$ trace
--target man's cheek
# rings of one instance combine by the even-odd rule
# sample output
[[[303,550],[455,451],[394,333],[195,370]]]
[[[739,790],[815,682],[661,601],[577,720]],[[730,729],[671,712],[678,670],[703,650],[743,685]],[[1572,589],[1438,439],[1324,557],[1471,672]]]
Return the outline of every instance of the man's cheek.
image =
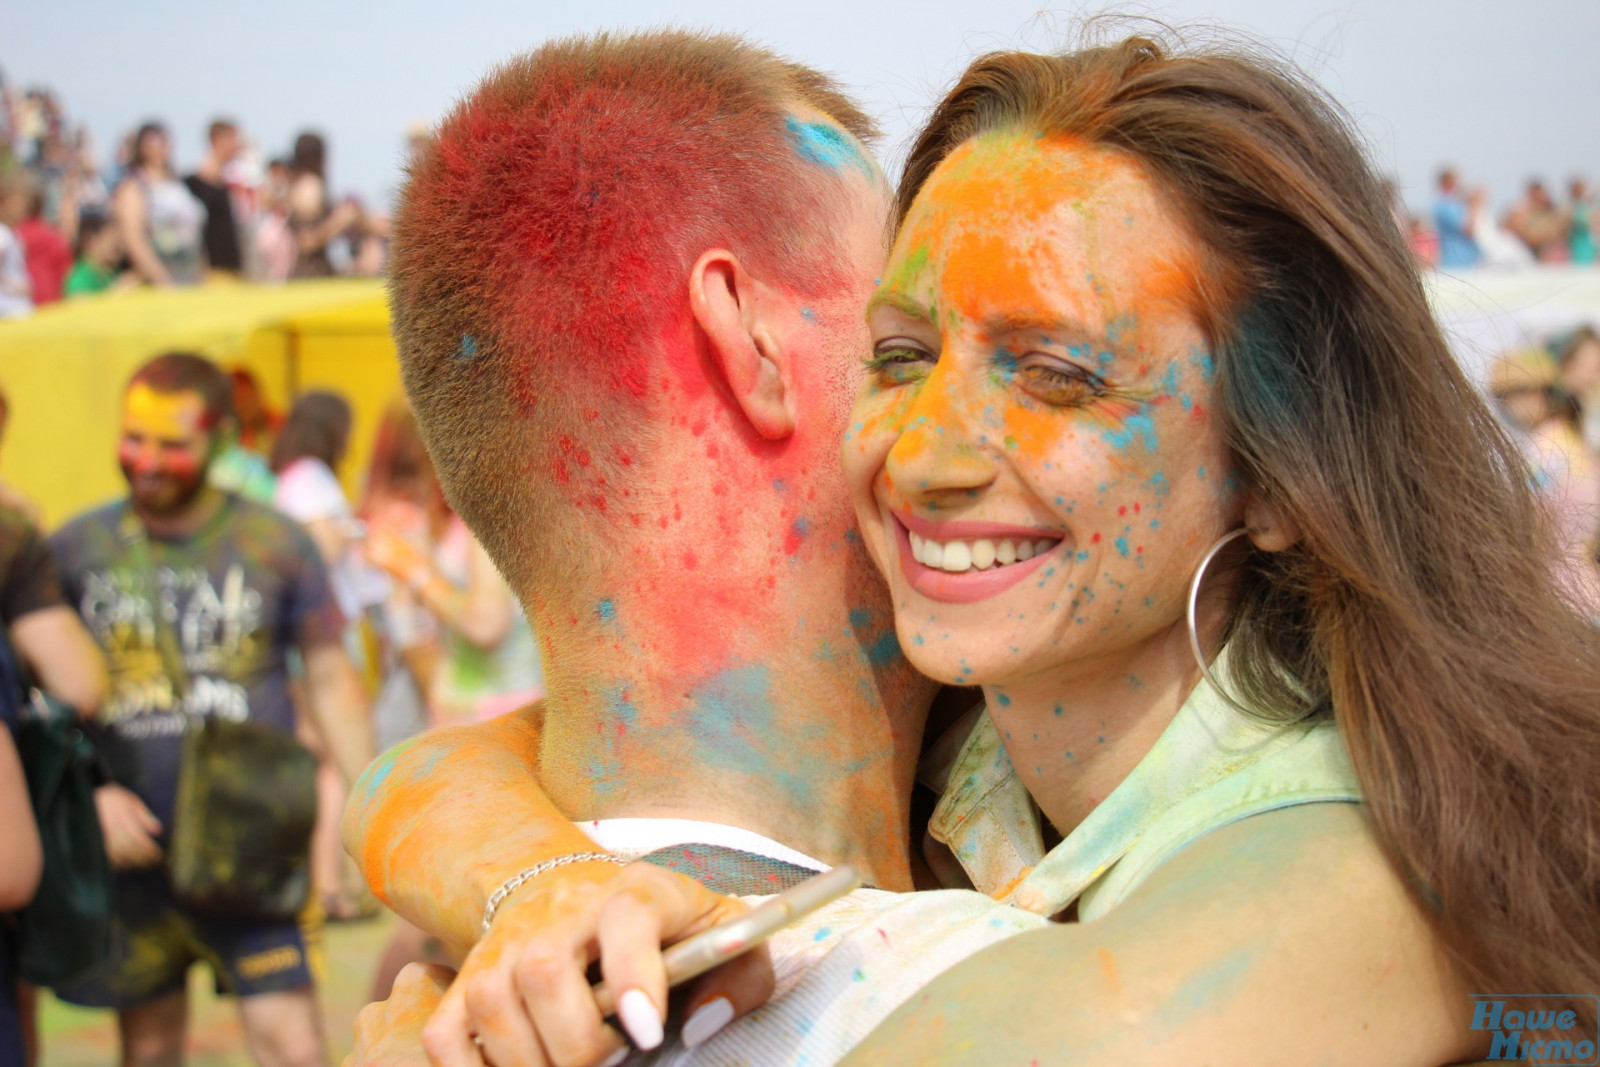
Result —
[[[187,481],[197,477],[203,468],[200,460],[190,454],[176,454],[167,456],[160,467],[164,472],[174,477]]]

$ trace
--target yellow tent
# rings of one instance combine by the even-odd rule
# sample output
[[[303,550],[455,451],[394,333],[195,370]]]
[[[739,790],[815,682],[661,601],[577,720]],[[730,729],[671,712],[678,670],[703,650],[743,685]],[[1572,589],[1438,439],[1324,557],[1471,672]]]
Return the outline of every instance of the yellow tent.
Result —
[[[50,305],[29,319],[0,323],[0,386],[8,397],[10,414],[0,455],[0,476],[43,506],[49,526],[126,491],[115,461],[121,398],[127,379],[147,358],[171,350],[197,351],[228,367],[242,366],[254,371],[271,405],[285,411],[296,395],[313,388],[339,392],[350,401],[354,415],[350,450],[340,474],[353,500],[365,471],[379,414],[401,389],[381,282],[342,279],[271,286],[217,284],[189,290],[142,290]]]

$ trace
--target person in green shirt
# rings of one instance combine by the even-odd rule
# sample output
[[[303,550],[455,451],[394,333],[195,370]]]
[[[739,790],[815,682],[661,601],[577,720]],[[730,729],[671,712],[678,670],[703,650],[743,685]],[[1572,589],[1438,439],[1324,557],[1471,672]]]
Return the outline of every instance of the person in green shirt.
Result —
[[[127,285],[117,270],[126,253],[119,232],[107,216],[89,215],[80,220],[76,261],[63,286],[64,297],[73,297],[97,293]]]

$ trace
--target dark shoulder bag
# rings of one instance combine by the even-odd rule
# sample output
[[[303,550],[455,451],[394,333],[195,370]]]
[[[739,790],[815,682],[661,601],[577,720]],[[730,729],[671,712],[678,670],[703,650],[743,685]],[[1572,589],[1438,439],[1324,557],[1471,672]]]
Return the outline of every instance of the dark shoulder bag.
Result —
[[[42,846],[43,866],[39,887],[32,901],[18,913],[17,970],[28,982],[47,987],[58,985],[100,963],[110,953],[114,886],[93,793],[106,779],[98,755],[81,725],[75,708],[34,688],[21,711],[16,741]]]
[[[241,722],[187,712],[174,815],[166,861],[174,895],[196,911],[247,921],[280,921],[294,918],[306,905],[311,887],[310,851],[317,809],[315,756],[289,733],[248,721]],[[124,517],[125,538],[142,570],[151,602],[157,646],[179,704],[185,704],[191,686],[176,637],[161,608],[159,584],[144,532],[129,508]]]

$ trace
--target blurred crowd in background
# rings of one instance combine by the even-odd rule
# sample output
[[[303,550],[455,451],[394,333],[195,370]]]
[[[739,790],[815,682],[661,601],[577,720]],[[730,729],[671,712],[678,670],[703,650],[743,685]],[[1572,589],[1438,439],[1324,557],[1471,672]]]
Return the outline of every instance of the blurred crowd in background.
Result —
[[[329,181],[329,144],[317,131],[303,131],[277,153],[267,154],[237,119],[218,116],[204,130],[207,150],[199,161],[175,160],[170,131],[157,119],[131,130],[107,153],[94,143],[85,124],[74,122],[58,97],[46,88],[19,89],[0,78],[0,318],[23,316],[39,305],[116,288],[197,284],[214,275],[267,283],[339,275],[376,276],[383,272],[387,249],[388,215],[353,195],[337,196]],[[412,144],[427,136],[425,128],[411,130]]]
[[[1594,227],[1595,195],[1584,176],[1572,176],[1560,193],[1552,190],[1541,177],[1529,178],[1520,198],[1505,212],[1497,215],[1491,206],[1489,190],[1482,185],[1466,187],[1454,167],[1444,167],[1437,176],[1435,196],[1426,217],[1411,215],[1396,189],[1394,201],[1397,220],[1421,263],[1452,272],[1475,269],[1524,269],[1539,264],[1568,264],[1593,268],[1598,261]]]

